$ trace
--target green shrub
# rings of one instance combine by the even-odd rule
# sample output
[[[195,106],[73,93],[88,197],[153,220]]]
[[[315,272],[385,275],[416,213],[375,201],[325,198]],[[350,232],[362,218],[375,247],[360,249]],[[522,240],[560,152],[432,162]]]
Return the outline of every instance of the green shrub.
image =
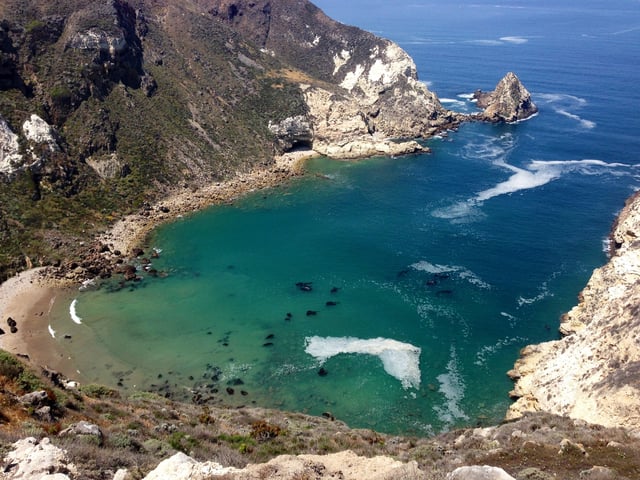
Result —
[[[119,398],[119,392],[116,390],[103,385],[93,384],[89,384],[80,387],[80,391],[89,397],[98,399],[107,397],[108,398]]]
[[[191,436],[183,432],[173,432],[169,437],[168,441],[170,446],[175,450],[187,453],[191,450],[198,445],[198,441]]]

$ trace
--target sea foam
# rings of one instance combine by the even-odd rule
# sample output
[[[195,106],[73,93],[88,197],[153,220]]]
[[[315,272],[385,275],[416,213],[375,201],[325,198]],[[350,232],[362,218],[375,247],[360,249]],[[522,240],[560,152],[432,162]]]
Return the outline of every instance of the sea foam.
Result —
[[[322,363],[334,356],[341,354],[366,354],[376,356],[382,361],[384,370],[390,375],[399,379],[404,389],[420,387],[421,379],[419,360],[421,349],[413,345],[386,338],[362,339],[350,337],[325,337],[313,336],[305,338],[306,345],[305,352],[314,357]]]
[[[443,265],[431,263],[425,260],[422,260],[409,266],[416,270],[434,274],[442,274],[444,273],[455,274],[460,278],[478,287],[488,289],[492,287],[489,284],[485,282],[473,272],[465,267],[456,265]]]
[[[70,316],[73,322],[77,324],[81,324],[82,322],[82,318],[78,316],[77,312],[76,311],[77,299],[75,299],[71,302],[69,310]]]
[[[444,406],[434,406],[434,409],[441,421],[448,425],[452,424],[457,420],[468,420],[469,418],[462,408],[460,403],[464,397],[465,389],[465,385],[462,377],[459,371],[457,354],[453,345],[450,350],[450,358],[446,368],[446,373],[438,375],[437,379],[440,384],[439,392],[444,395],[446,401]]]

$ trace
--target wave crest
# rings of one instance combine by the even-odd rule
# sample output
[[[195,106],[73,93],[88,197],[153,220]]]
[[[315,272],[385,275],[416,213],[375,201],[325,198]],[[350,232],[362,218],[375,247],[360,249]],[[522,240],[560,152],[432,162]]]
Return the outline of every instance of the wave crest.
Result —
[[[413,345],[386,338],[362,339],[351,337],[325,337],[313,336],[305,338],[306,346],[304,351],[322,363],[334,356],[345,353],[366,354],[379,357],[382,362],[385,372],[401,381],[403,388],[420,388],[421,376],[419,364],[420,348]]]

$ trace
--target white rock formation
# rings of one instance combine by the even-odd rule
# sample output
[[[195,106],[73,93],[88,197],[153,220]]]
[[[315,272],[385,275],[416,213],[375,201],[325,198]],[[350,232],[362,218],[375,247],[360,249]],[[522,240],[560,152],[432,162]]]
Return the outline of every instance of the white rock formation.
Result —
[[[464,467],[460,467],[447,475],[447,480],[516,480],[512,476],[507,473],[501,468],[489,466],[466,466]]]
[[[560,340],[529,346],[522,350],[521,357],[509,374],[517,382],[511,395],[518,400],[511,406],[507,415],[508,419],[518,418],[525,411],[545,411],[611,427],[621,425],[640,430],[640,194],[630,200],[620,216],[612,236],[615,249],[613,256],[607,264],[595,271],[581,295],[581,302],[563,318],[561,330],[567,336]]]
[[[70,463],[65,451],[51,444],[47,437],[39,441],[31,436],[13,443],[13,449],[4,457],[5,469],[1,475],[3,479],[22,480],[68,480],[76,474],[76,467]]]
[[[59,150],[59,147],[56,140],[53,128],[45,121],[36,114],[32,114],[29,120],[26,120],[23,124],[23,132],[27,140],[36,144],[43,144],[47,145],[50,151],[53,152]]]
[[[22,162],[22,155],[20,155],[19,150],[18,135],[11,130],[5,119],[0,116],[0,173],[10,174],[13,173]]]
[[[393,139],[427,137],[439,126],[452,120],[435,95],[425,85],[417,80],[416,66],[410,56],[396,44],[387,40],[380,39],[372,48],[368,55],[356,62],[356,52],[345,49],[333,57],[334,68],[333,75],[335,83],[340,84],[341,90],[336,90],[321,84],[301,84],[309,111],[309,115],[313,128],[313,149],[322,154],[336,158],[356,158],[377,155],[396,155],[427,150],[414,140],[398,141]]]
[[[415,462],[403,463],[388,457],[380,456],[371,458],[361,457],[350,451],[326,455],[282,455],[264,464],[249,465],[243,469],[221,466],[214,462],[199,463],[181,452],[160,463],[157,468],[146,476],[145,480],[171,479],[176,480],[202,480],[222,477],[226,480],[255,480],[267,478],[275,480],[291,480],[305,478],[311,478],[319,480],[329,479],[358,480],[365,478],[369,480],[385,480],[391,478],[419,478],[422,474]]]

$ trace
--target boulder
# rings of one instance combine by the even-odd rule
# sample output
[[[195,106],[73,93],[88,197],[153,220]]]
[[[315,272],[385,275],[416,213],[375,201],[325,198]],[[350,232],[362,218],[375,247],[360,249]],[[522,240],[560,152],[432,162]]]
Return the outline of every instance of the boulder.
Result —
[[[18,401],[23,405],[37,407],[42,406],[48,403],[48,395],[46,391],[42,390],[36,391],[18,397]]]
[[[179,452],[169,458],[164,460],[152,471],[143,480],[162,480],[166,479],[179,480],[202,480],[211,478],[214,475],[220,476],[237,470],[232,467],[224,467],[214,462],[209,462],[201,463],[181,452]]]
[[[480,115],[480,119],[492,122],[513,122],[526,119],[538,112],[538,108],[532,100],[529,92],[523,85],[518,78],[513,72],[509,72],[500,81],[493,92],[483,92],[479,90],[475,92],[474,97],[477,102],[477,106],[484,109],[483,113]]]
[[[32,436],[18,441],[13,444],[13,450],[8,453],[4,459],[5,468],[2,478],[20,480],[36,479],[47,480],[70,480],[68,474],[73,477],[76,473],[76,467],[69,460],[65,451],[51,444],[47,437],[39,441]]]
[[[59,436],[66,436],[71,435],[78,436],[95,437],[101,444],[103,437],[103,433],[97,425],[90,423],[86,421],[81,421],[71,425],[67,428],[63,430],[59,433]]]
[[[456,469],[447,475],[446,479],[449,480],[516,480],[512,476],[507,473],[501,468],[489,466],[464,466]]]

